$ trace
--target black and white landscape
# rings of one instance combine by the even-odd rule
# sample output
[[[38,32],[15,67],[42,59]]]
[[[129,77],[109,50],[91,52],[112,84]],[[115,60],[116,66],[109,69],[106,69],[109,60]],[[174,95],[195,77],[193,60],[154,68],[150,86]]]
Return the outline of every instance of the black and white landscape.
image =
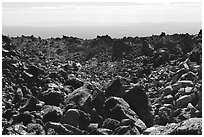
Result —
[[[163,2],[159,1],[155,2],[97,2],[43,3],[2,3],[3,28],[2,41],[2,135],[9,135],[202,135],[202,43],[201,8],[200,1],[177,2],[169,0]]]

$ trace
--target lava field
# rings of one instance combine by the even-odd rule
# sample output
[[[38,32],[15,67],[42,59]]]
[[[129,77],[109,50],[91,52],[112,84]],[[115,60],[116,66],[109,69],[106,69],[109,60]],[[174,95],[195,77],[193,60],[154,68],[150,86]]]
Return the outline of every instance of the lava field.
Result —
[[[67,36],[43,39],[41,37],[27,36],[10,37],[2,34],[2,134],[5,135],[202,135],[202,29],[197,34],[193,35],[187,34],[178,34],[168,35],[163,32],[159,35],[154,35],[146,37],[125,37],[120,39],[112,38],[108,35],[102,36],[98,36],[93,39],[84,39]]]

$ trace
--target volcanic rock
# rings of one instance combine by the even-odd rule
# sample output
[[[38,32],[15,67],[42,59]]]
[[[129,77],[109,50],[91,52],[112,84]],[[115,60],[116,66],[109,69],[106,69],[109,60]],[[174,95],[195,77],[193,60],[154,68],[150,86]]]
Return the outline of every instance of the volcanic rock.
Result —
[[[133,110],[146,125],[148,127],[152,126],[153,122],[152,119],[153,121],[153,116],[150,110],[150,108],[148,98],[145,92],[145,91],[142,86],[138,85],[135,86],[135,87],[131,89],[127,92],[126,93],[124,97],[124,100],[129,104],[131,109]]]
[[[42,119],[44,123],[51,121],[52,122],[59,122],[62,115],[63,115],[62,111],[59,107],[47,105],[45,105],[42,109],[43,119]]]

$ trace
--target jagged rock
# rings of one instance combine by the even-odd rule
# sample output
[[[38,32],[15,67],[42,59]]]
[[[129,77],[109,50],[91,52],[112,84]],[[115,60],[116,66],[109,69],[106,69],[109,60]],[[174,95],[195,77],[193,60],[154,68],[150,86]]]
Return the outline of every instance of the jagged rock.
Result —
[[[177,124],[173,123],[169,124],[165,125],[167,126],[159,126],[151,127],[145,130],[143,133],[143,134],[147,135],[145,134],[152,135],[170,135],[175,129],[176,127],[177,129]]]
[[[146,129],[143,133],[143,134],[154,135],[201,135],[202,133],[202,119],[200,118],[193,118],[186,120],[182,122],[176,124],[176,123],[167,124],[166,126],[157,126]]]
[[[59,123],[53,122],[47,122],[45,125],[45,129],[48,130],[49,128],[54,129],[55,132],[59,135],[74,135],[74,133],[66,128],[66,127]]]
[[[113,134],[120,135],[140,135],[140,133],[136,127],[126,126],[121,126],[117,128],[116,128],[114,132],[116,132]]]
[[[188,95],[181,96],[181,97],[177,99],[175,103],[177,107],[184,107],[193,100],[196,96],[193,92],[192,94]]]
[[[69,78],[65,81],[64,85],[70,85],[71,86],[75,89],[82,87],[84,84],[85,83],[81,80],[75,77],[68,76]]]
[[[131,119],[135,117],[137,117],[136,113],[130,109],[130,107],[127,102],[125,102],[122,98],[116,97],[111,97],[107,99],[106,100],[104,106],[105,111],[104,113],[106,117],[109,117],[114,119],[119,120],[123,119],[128,118],[130,117]]]
[[[125,83],[121,81],[123,80],[119,77],[117,77],[117,78],[109,83],[105,91],[105,93],[106,97],[113,96],[119,97],[123,97],[125,93],[125,88],[124,90],[123,83]]]
[[[176,135],[202,135],[202,118],[192,118],[187,120],[186,120],[182,122],[179,125],[176,129],[173,134]]]
[[[62,104],[64,100],[63,94],[59,91],[52,89],[48,89],[48,90],[43,92],[38,96],[39,100],[43,101],[44,103],[45,101],[45,105],[50,105],[59,106],[61,102]]]
[[[45,105],[42,109],[42,111],[43,119],[42,119],[44,123],[51,121],[52,122],[59,122],[61,117],[63,114],[61,108],[55,106]]]
[[[105,128],[113,130],[116,128],[117,128],[120,123],[119,121],[114,119],[108,118],[104,120],[102,126],[102,128]]]
[[[143,122],[139,119],[135,122],[134,120],[130,119],[125,119],[121,120],[121,121],[119,125],[121,126],[125,126],[136,127],[139,132],[141,133],[147,128]]]
[[[75,136],[76,135],[83,135],[84,133],[84,132],[80,130],[81,129],[75,127],[68,124],[63,124],[64,127],[67,127],[65,128],[73,132]]]
[[[99,114],[104,113],[102,112],[103,110],[103,105],[105,102],[105,93],[103,92],[98,92],[94,98],[93,98],[91,102],[92,102],[92,105],[96,110]]]
[[[36,111],[41,109],[41,108],[37,106],[38,100],[33,96],[30,97],[30,98],[25,104],[22,108],[20,108],[19,112],[28,111]]]
[[[142,48],[143,54],[147,56],[153,56],[153,51],[154,51],[153,47],[149,46],[151,45],[149,44],[148,43],[145,39],[145,41],[142,41],[142,46],[143,44]]]
[[[139,117],[146,125],[148,127],[152,126],[153,122],[153,116],[150,110],[150,108],[148,98],[146,94],[144,89],[140,85],[136,85],[135,87],[131,89],[127,92],[126,93],[124,97],[124,100],[129,104],[131,109],[136,112],[136,113]]]
[[[69,109],[65,114],[65,115],[61,117],[60,122],[61,123],[63,124],[67,124],[71,125],[75,127],[79,127],[79,119],[80,115],[78,110],[76,109]]]
[[[112,133],[113,131],[109,129],[103,128],[98,128],[94,130],[89,133],[88,135],[112,135]]]
[[[136,126],[142,130],[146,127],[143,121],[140,120],[137,115],[134,111],[130,109],[130,107],[127,102],[126,102],[121,98],[115,97],[112,97],[108,98],[105,102],[105,107],[104,105],[105,111],[105,115],[106,113],[105,117],[109,117],[120,121],[120,120],[125,119],[130,119],[134,121],[135,125]]]
[[[79,118],[79,129],[86,129],[89,125],[91,121],[91,117],[90,114],[83,112],[85,111],[79,110],[80,117]]]
[[[2,117],[3,118],[7,118],[5,119],[9,120],[14,116],[12,115],[17,114],[17,111],[14,110],[10,108],[11,109],[8,109],[4,111],[3,110]]]
[[[35,117],[31,114],[29,113],[31,112],[25,111],[25,112],[15,115],[14,114],[12,118],[13,118],[12,124],[20,123],[23,122],[23,125],[26,125],[33,122],[34,118]]]
[[[85,112],[89,112],[92,107],[91,104],[92,94],[91,96],[90,91],[87,87],[83,86],[75,90],[71,93],[66,96],[65,99],[65,104],[67,104],[71,103],[71,102],[77,106],[81,109],[85,111]]]

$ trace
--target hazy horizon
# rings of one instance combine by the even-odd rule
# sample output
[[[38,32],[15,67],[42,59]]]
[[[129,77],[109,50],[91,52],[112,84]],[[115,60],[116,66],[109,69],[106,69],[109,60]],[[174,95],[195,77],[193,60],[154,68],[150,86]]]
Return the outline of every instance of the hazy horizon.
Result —
[[[202,27],[202,23],[196,22],[187,23],[185,22],[181,23],[175,22],[177,23],[142,23],[134,24],[126,26],[102,26],[104,25],[98,26],[46,26],[48,27],[43,26],[39,27],[40,26],[3,26],[2,29],[2,33],[6,35],[13,37],[25,35],[23,36],[29,36],[33,35],[37,37],[45,38],[56,37],[62,37],[63,35],[77,37],[85,39],[89,39],[96,38],[98,34],[99,35],[108,35],[112,37],[113,38],[134,37],[138,36],[140,37],[145,36],[158,35],[162,32],[164,32],[167,34],[176,34],[174,33],[183,34],[181,33],[197,34]]]
[[[8,35],[13,36],[30,35],[39,36],[43,38],[54,37],[62,37],[62,35],[79,37],[84,38],[94,38],[98,35],[109,35],[115,38],[133,36],[131,37],[140,36],[149,36],[153,34],[159,34],[163,31],[168,34],[181,33],[197,34],[202,27],[202,2],[198,0],[192,1],[182,1],[164,0],[160,1],[156,0],[142,1],[135,0],[130,2],[2,2],[2,33]]]

